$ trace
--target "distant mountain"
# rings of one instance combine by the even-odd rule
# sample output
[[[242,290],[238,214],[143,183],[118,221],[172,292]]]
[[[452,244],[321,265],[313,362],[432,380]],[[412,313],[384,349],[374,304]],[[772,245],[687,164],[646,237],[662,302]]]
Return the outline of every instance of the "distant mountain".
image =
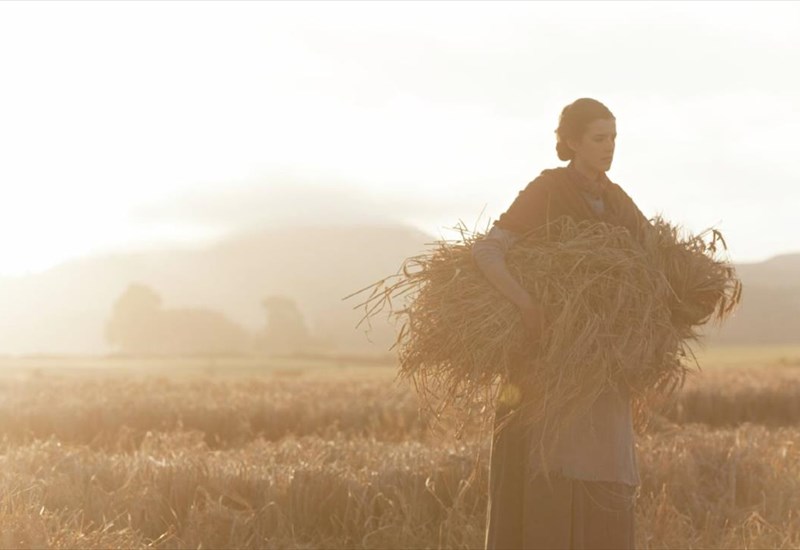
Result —
[[[343,297],[397,271],[405,258],[422,252],[433,237],[410,227],[396,226],[337,227],[309,227],[266,231],[233,237],[208,248],[97,256],[68,262],[36,275],[0,280],[0,353],[99,353],[110,351],[103,337],[103,327],[110,314],[112,305],[132,281],[146,284],[160,294],[166,308],[201,306],[217,310],[252,331],[265,327],[266,317],[261,301],[270,294],[285,295],[295,300],[315,333],[321,337],[334,341],[343,349],[384,353],[394,339],[389,323],[379,323],[369,338],[360,330],[353,329],[363,314],[352,309],[358,302],[354,299],[343,302]]]
[[[800,344],[800,254],[780,255],[762,262],[736,265],[736,269],[743,283],[742,303],[733,317],[727,321],[723,327],[710,333],[709,342],[723,344]]]
[[[392,343],[395,335],[390,323],[377,322],[369,338],[354,327],[364,312],[352,310],[358,300],[341,301],[343,297],[397,271],[404,259],[420,253],[436,238],[409,227],[397,226],[342,227],[338,226],[272,230],[232,237],[215,245],[200,249],[106,255],[74,260],[34,276],[0,279],[0,353],[102,353],[110,350],[102,335],[113,304],[132,281],[146,284],[162,296],[164,308],[199,307],[215,309],[252,331],[263,329],[267,319],[260,301],[272,294],[285,295],[296,301],[316,336],[335,342],[340,351],[383,353]],[[800,344],[800,254],[791,254],[761,262],[736,266],[745,286],[741,308],[720,332],[713,331],[709,340],[714,343],[759,344],[773,343]]]
[[[796,254],[779,255],[765,261],[757,263],[738,264],[736,267],[740,277],[750,285],[773,288],[800,288],[800,253]]]

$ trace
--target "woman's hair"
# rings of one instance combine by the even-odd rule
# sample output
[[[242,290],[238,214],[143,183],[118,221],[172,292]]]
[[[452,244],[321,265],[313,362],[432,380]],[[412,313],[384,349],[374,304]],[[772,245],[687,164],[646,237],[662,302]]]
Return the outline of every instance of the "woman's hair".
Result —
[[[558,127],[555,131],[557,139],[556,148],[559,159],[563,161],[571,160],[574,156],[574,152],[567,144],[567,139],[580,140],[590,123],[598,119],[616,119],[605,105],[598,101],[590,98],[580,98],[565,107],[560,114]]]

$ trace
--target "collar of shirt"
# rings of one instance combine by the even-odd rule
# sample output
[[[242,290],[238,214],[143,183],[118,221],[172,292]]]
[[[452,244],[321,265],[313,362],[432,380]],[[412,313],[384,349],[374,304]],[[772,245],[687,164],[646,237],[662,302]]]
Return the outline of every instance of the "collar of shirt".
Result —
[[[574,164],[574,160],[571,160],[567,167],[571,178],[581,189],[596,198],[602,197],[608,189],[610,185],[610,181],[604,172],[600,172],[596,180],[592,181],[580,172],[577,169]]]

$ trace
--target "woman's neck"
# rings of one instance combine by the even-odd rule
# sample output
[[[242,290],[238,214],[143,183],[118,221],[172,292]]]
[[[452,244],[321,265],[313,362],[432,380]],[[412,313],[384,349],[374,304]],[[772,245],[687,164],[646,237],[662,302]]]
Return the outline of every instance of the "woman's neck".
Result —
[[[600,171],[591,168],[583,164],[579,159],[576,158],[572,160],[573,167],[591,182],[593,182],[597,180],[600,174]]]

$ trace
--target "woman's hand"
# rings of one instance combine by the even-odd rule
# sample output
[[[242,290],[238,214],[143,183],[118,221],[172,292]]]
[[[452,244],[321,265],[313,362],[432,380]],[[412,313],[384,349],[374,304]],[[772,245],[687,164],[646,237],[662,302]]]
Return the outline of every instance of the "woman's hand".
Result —
[[[533,302],[533,300],[528,300],[519,306],[519,310],[522,318],[523,324],[533,344],[538,344],[542,337],[544,326],[544,317],[542,308]]]

